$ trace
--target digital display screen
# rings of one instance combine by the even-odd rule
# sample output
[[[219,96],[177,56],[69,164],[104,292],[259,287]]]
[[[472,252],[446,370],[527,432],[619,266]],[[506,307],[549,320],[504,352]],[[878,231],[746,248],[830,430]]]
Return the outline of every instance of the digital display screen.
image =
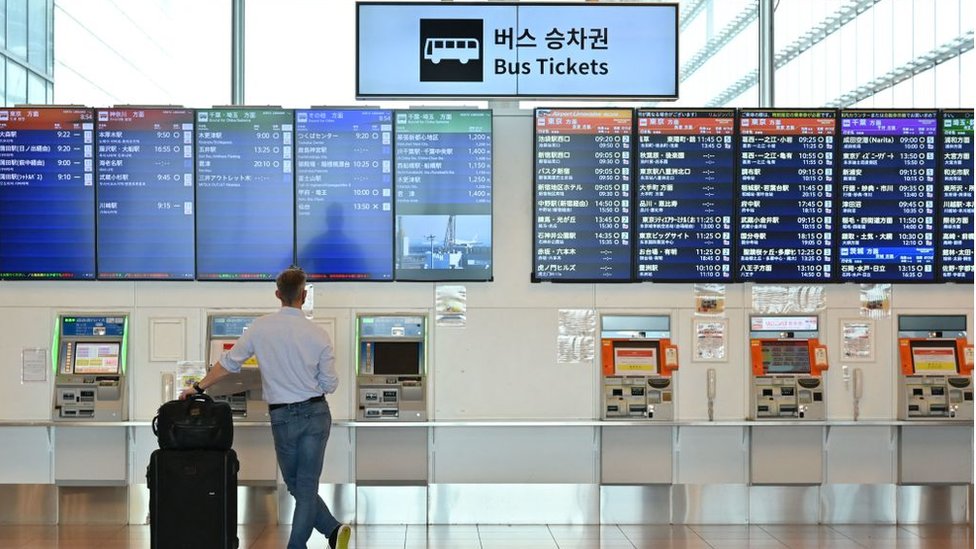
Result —
[[[973,216],[974,178],[973,139],[974,135],[973,110],[965,111],[944,111],[942,122],[942,168],[943,180],[941,200],[942,208],[941,243],[941,272],[943,280],[949,282],[974,282],[974,231]]]
[[[637,279],[654,281],[730,281],[732,265],[732,221],[735,210],[733,191],[735,157],[733,137],[735,110],[697,111],[661,111],[639,110],[637,122],[638,133],[636,198],[637,252],[636,257]]]
[[[66,337],[91,336],[105,336],[120,337],[124,336],[126,319],[125,317],[88,317],[66,316],[61,318],[61,334]]]
[[[589,96],[596,97],[678,97],[678,4],[639,4],[525,3],[357,2],[357,97],[438,96],[517,97]]]
[[[0,109],[0,279],[95,279],[94,113],[91,109],[52,108]]]
[[[75,344],[73,373],[77,375],[94,374],[119,374],[121,344],[117,342],[78,342]]]
[[[832,275],[833,209],[834,187],[834,139],[836,131],[836,111],[797,111],[749,110],[740,112],[740,141],[738,247],[739,257],[737,279],[741,281],[818,282],[829,281]]]
[[[297,264],[303,268],[309,280],[393,280],[393,116],[390,110],[348,110],[296,110],[296,182],[297,204],[296,242]]]
[[[485,110],[412,110],[395,112],[395,175],[396,181],[395,276],[396,280],[457,280],[484,281],[492,279],[492,112]]]
[[[632,109],[535,109],[535,146],[534,280],[577,281],[628,281],[632,280],[631,207],[631,139],[634,115]]]
[[[419,375],[421,366],[420,355],[421,342],[374,342],[373,347],[373,375]]]
[[[841,111],[841,197],[839,253],[841,281],[884,282],[930,282],[935,280],[935,208],[937,111]]]
[[[194,279],[193,111],[188,109],[108,109],[97,111],[97,255],[98,279]]]
[[[954,341],[914,341],[910,344],[914,372],[921,375],[930,374],[941,375],[958,373],[958,358]]]
[[[197,191],[197,278],[201,280],[271,280],[294,262],[293,111],[242,108],[201,110],[196,111]]]
[[[750,320],[750,331],[773,331],[777,332],[788,331],[818,331],[818,316],[753,316]]]
[[[768,374],[806,374],[811,372],[810,364],[809,347],[807,341],[803,340],[796,341],[764,341],[761,345],[763,370]]]

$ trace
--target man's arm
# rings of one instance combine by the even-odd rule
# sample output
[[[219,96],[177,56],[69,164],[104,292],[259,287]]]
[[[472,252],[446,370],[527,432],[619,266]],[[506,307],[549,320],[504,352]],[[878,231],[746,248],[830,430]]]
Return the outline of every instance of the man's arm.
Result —
[[[200,380],[196,385],[202,390],[206,390],[207,388],[213,386],[216,382],[231,374],[217,361],[203,379]],[[197,393],[196,387],[188,387],[181,392],[180,400],[183,400],[192,395]]]

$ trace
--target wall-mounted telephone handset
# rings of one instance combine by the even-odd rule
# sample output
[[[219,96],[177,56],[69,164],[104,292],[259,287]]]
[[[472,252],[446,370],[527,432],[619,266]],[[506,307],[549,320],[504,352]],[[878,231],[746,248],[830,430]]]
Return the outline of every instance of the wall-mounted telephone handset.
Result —
[[[161,397],[161,402],[164,403],[176,398],[174,391],[174,375],[170,372],[163,372],[161,378],[161,388],[162,392]]]
[[[856,368],[854,371],[853,380],[854,386],[853,390],[854,402],[853,419],[856,421],[859,417],[859,409],[860,401],[863,395],[863,373],[861,368]]]
[[[714,402],[716,395],[716,374],[715,369],[712,368],[707,370],[707,405],[708,421],[714,421]]]

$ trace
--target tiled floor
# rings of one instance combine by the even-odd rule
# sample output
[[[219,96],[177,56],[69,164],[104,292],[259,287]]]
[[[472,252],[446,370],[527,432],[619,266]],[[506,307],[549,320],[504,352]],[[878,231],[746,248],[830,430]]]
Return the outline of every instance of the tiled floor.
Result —
[[[461,525],[454,526],[355,526],[351,547],[358,549],[699,549],[858,549],[862,548],[925,549],[960,549],[973,547],[973,529],[969,526],[883,526],[861,525],[810,526],[798,525],[740,526],[715,525],[675,526],[637,526],[631,525],[587,526],[539,525]],[[148,526],[22,526],[0,525],[0,549],[148,549],[150,532]],[[284,548],[289,532],[288,526],[251,525],[238,528],[242,549]],[[322,536],[315,536],[309,544],[309,549],[323,549],[328,545]]]

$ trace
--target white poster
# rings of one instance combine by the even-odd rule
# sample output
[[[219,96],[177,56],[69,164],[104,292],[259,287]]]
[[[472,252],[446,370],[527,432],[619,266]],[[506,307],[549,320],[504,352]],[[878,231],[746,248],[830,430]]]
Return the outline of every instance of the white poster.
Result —
[[[694,319],[694,354],[696,362],[722,362],[727,361],[727,347],[726,343],[727,331],[727,320],[723,319]]]
[[[22,348],[22,382],[43,382],[47,381],[48,360],[48,350],[40,348]]]
[[[869,362],[874,360],[874,326],[871,320],[858,319],[858,320],[841,320],[842,343],[841,354],[843,360],[853,362]]]

